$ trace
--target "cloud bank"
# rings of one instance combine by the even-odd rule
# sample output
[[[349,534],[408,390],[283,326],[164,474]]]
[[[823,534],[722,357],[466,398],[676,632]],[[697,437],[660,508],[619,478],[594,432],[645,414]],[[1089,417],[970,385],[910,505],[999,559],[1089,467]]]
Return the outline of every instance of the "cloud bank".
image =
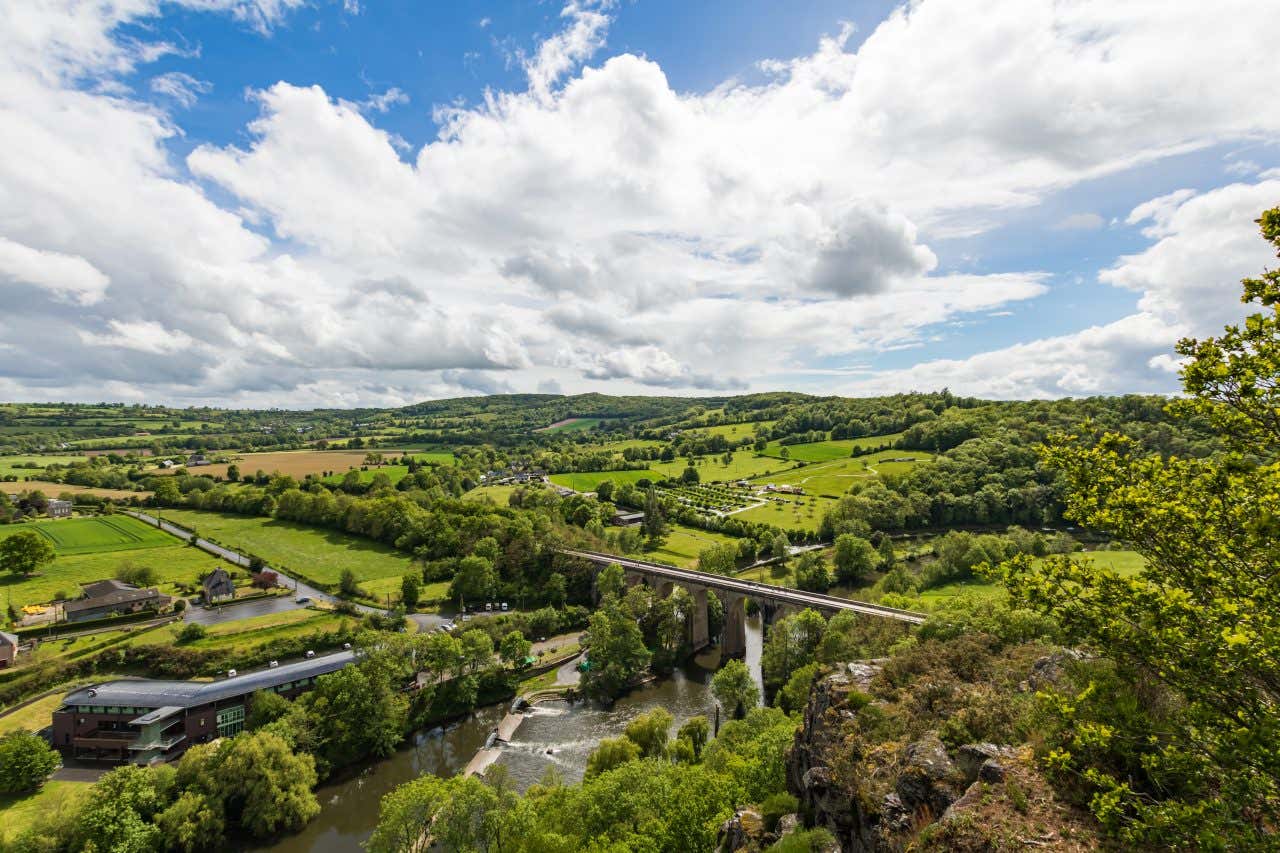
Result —
[[[0,172],[0,346],[34,352],[5,378],[13,396],[100,400],[105,392],[152,400],[282,405],[394,404],[452,394],[542,388],[693,393],[770,387],[769,376],[908,347],[922,351],[915,367],[858,378],[847,392],[941,386],[1000,397],[1172,389],[1171,342],[1238,316],[1233,283],[1268,260],[1248,221],[1280,197],[1274,177],[1149,200],[1129,217],[1151,245],[1102,271],[1101,283],[1134,292],[1136,313],[1115,322],[964,359],[930,360],[926,348],[940,327],[1044,296],[1050,279],[1042,268],[969,275],[939,267],[937,242],[981,231],[992,215],[1028,209],[1064,189],[1201,147],[1276,136],[1266,63],[1280,8],[1248,1],[1217,4],[925,0],[895,11],[855,49],[848,29],[822,40],[809,56],[762,60],[763,83],[728,81],[708,92],[676,92],[658,63],[634,54],[604,55],[614,6],[606,2],[569,1],[559,30],[522,59],[526,89],[490,92],[480,105],[437,107],[439,137],[405,155],[377,120],[404,97],[396,88],[361,105],[342,101],[309,80],[267,81],[251,94],[259,114],[232,145],[199,144],[182,160],[171,152],[185,110],[207,92],[193,57],[192,73],[151,77],[152,101],[119,83],[126,74],[183,47],[122,36],[122,26],[150,23],[165,10],[148,0],[92,4],[64,0],[20,6],[0,35]],[[261,33],[286,25],[299,0],[184,0],[183,6],[233,17]],[[1062,218],[1060,228],[1084,232],[1104,225],[1095,213]]]

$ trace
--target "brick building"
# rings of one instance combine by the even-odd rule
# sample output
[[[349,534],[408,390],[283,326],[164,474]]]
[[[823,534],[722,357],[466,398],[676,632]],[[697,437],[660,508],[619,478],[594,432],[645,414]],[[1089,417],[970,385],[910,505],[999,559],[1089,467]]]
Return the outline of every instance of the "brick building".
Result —
[[[175,759],[193,744],[235,735],[243,729],[250,696],[258,690],[273,691],[291,699],[312,688],[318,677],[341,669],[355,659],[355,652],[345,651],[209,682],[136,679],[112,681],[68,693],[59,709],[53,713],[52,744],[69,758],[145,764]]]

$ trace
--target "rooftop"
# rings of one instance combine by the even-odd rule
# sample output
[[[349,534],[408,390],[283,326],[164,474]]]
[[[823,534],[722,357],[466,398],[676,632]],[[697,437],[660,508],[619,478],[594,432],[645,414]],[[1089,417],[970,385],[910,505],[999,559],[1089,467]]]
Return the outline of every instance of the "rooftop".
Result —
[[[209,682],[136,679],[112,681],[67,693],[63,705],[119,706],[161,709],[170,707],[185,708],[194,707],[278,686],[285,683],[326,674],[339,670],[356,659],[353,650],[336,653]]]

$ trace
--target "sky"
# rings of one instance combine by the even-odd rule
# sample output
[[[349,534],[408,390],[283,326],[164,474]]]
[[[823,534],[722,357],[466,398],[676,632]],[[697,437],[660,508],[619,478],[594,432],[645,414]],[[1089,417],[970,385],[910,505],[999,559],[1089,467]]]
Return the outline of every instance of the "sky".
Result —
[[[848,396],[943,389],[996,399],[1176,392],[1178,339],[1211,335],[1244,316],[1238,280],[1276,263],[1253,220],[1280,201],[1280,122],[1268,59],[1280,30],[1280,4],[1241,0],[1204,3],[1133,0],[918,0],[911,2],[716,0],[456,0],[0,0],[0,401],[113,401],[255,407],[397,406],[432,398],[507,392],[718,395],[781,389]]]

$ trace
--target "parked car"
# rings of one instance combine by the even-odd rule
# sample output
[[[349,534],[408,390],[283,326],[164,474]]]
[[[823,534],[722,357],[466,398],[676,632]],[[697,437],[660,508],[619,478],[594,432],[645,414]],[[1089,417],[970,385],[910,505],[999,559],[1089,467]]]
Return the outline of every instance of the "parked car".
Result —
[[[295,603],[304,605],[311,603],[311,597],[302,596],[295,599]]]
[[[305,653],[305,657],[309,659],[314,658],[316,655],[315,651],[311,650],[307,650]]]
[[[227,672],[227,677],[230,678],[236,677],[237,673],[237,669],[228,669]]]
[[[507,602],[502,602],[501,606],[501,610],[505,612],[506,610],[507,612],[509,608]]]
[[[493,604],[491,603],[486,603],[485,608],[486,612],[492,612],[493,610]]]
[[[461,618],[464,622],[471,621],[474,617],[470,614],[463,614]]]
[[[269,668],[277,668],[279,665],[277,660],[272,660],[268,663]]]

